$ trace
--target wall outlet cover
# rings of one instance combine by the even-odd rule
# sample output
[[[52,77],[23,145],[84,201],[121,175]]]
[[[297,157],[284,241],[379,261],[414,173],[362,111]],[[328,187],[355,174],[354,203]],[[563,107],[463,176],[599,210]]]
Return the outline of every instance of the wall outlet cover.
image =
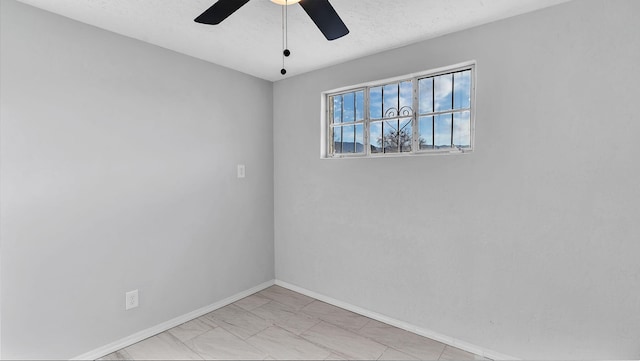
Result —
[[[137,289],[132,291],[126,292],[125,297],[125,310],[127,310],[138,307],[139,304],[138,291]]]

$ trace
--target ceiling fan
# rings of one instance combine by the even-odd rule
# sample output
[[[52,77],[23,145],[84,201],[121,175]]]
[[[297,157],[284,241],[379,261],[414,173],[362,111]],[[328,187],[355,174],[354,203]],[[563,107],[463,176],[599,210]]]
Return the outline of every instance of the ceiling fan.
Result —
[[[326,38],[331,41],[347,35],[350,32],[328,0],[270,0],[273,2],[282,5],[291,5],[297,3],[302,7]],[[220,23],[248,2],[250,0],[219,0],[194,20],[196,22],[204,24],[215,25]]]

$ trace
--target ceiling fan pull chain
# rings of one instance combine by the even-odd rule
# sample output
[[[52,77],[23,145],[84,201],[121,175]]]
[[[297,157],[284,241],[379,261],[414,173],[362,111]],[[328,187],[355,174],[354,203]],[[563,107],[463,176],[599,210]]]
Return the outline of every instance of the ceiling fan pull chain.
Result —
[[[285,0],[285,51],[288,50],[288,4],[288,0]],[[289,56],[287,55],[285,54],[285,56]]]
[[[288,48],[288,11],[287,7],[288,3],[288,0],[285,0],[285,4],[283,5],[282,14],[282,28],[283,32],[282,36],[283,46],[283,56],[282,61],[283,65],[281,70],[281,74],[284,75],[286,74],[285,63],[285,57],[290,57],[290,51]]]
[[[283,53],[286,48],[285,37],[285,8],[283,5],[282,10],[282,45]],[[286,74],[285,64],[284,55],[282,58],[282,65],[281,74],[284,75]]]

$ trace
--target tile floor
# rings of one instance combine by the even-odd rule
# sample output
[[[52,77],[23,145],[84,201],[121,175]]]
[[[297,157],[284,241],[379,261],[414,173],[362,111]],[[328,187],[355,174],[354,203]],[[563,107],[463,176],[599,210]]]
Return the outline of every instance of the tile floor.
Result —
[[[440,360],[484,360],[478,356],[325,303],[278,286],[273,286],[198,318],[106,356],[100,360],[220,360],[238,359],[245,360]]]

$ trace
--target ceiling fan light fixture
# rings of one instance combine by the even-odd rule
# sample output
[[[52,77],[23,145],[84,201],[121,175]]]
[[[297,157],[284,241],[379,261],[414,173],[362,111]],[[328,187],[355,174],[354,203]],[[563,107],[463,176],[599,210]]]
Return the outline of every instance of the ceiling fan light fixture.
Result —
[[[274,3],[280,5],[292,5],[297,3],[301,1],[302,0],[270,0]]]

